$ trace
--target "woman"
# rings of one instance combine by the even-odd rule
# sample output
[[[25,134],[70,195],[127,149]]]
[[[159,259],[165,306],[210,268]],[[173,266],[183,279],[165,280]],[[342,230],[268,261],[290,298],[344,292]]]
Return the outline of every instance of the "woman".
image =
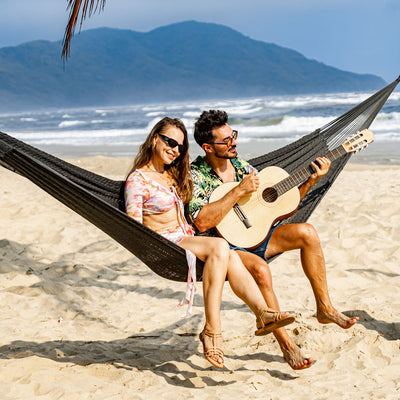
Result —
[[[183,212],[183,202],[188,202],[192,195],[192,187],[188,149],[188,138],[186,128],[180,120],[165,117],[156,124],[139,150],[125,184],[125,201],[127,214],[180,246],[205,262],[202,277],[206,324],[200,336],[205,356],[210,363],[219,368],[223,368],[223,358],[220,315],[220,306],[223,287],[226,277],[236,295],[246,303],[257,317],[257,328],[256,335],[264,335],[278,328],[293,322],[295,318],[287,313],[281,313],[268,308],[254,280],[234,251],[229,250],[228,242],[221,238],[194,236],[192,227],[186,222]]]

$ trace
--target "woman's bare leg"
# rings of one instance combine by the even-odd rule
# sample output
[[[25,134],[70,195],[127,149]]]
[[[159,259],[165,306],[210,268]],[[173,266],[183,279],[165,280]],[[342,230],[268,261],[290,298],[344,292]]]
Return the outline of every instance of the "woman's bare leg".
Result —
[[[220,307],[222,296],[223,287],[226,280],[229,257],[229,247],[226,241],[220,238],[202,237],[185,237],[178,245],[193,252],[197,257],[205,262],[203,273],[203,292],[205,311],[205,316],[206,320],[205,329],[210,332],[217,333],[221,333]],[[205,335],[204,340],[205,351],[212,346],[212,339]],[[223,360],[215,356],[215,360],[220,364]],[[217,343],[220,348],[222,343]],[[217,341],[223,341],[220,337]]]

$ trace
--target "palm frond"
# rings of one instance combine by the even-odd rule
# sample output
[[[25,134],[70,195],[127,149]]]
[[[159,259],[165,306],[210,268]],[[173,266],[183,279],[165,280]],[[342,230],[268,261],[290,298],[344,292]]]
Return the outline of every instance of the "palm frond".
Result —
[[[71,39],[73,35],[79,18],[79,13],[81,16],[80,25],[80,29],[81,29],[83,21],[88,15],[89,17],[98,10],[99,12],[103,10],[105,5],[106,0],[67,0],[68,4],[67,6],[67,10],[70,9],[70,13],[63,40],[62,57],[65,61],[70,53],[70,45]]]

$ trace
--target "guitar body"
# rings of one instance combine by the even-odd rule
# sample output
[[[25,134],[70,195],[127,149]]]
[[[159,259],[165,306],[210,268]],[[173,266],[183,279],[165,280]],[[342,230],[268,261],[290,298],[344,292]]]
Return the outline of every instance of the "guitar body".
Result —
[[[298,206],[300,199],[300,194],[298,188],[294,187],[272,201],[264,199],[265,190],[289,176],[286,171],[278,167],[267,167],[258,174],[260,185],[257,191],[240,198],[237,203],[243,213],[251,225],[248,228],[239,217],[235,209],[230,210],[221,222],[216,227],[220,235],[226,239],[230,244],[247,249],[255,248],[264,241],[271,227],[277,220],[281,220],[295,212]],[[241,182],[228,182],[216,188],[212,193],[210,197],[210,202],[217,201]]]

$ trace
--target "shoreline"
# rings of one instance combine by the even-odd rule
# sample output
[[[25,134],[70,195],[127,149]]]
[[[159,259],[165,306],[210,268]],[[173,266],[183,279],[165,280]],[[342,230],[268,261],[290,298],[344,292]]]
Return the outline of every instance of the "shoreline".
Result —
[[[127,157],[114,157],[99,155],[91,156],[72,158],[64,158],[65,161],[96,173],[102,175],[109,177],[111,179],[125,179],[125,175],[130,168],[133,162],[133,158]],[[345,166],[343,171],[367,171],[371,170],[384,171],[388,169],[389,164],[377,164],[351,163],[351,159]],[[400,170],[400,164],[390,164],[390,169],[394,171]]]
[[[117,146],[119,145],[75,146],[71,145],[67,146],[61,146],[47,145],[45,146],[35,146],[48,153],[57,157],[65,159],[75,159],[102,156],[110,158],[134,158],[138,150],[138,146]],[[400,165],[400,145],[396,142],[374,142],[365,149],[353,155],[349,160],[349,164],[382,165]],[[259,142],[244,142],[238,144],[238,153],[240,157],[247,160],[272,151],[290,143],[287,141],[275,141],[272,143],[263,144],[260,152]],[[190,142],[190,155],[192,161],[199,155],[203,155],[202,151],[196,143]]]

